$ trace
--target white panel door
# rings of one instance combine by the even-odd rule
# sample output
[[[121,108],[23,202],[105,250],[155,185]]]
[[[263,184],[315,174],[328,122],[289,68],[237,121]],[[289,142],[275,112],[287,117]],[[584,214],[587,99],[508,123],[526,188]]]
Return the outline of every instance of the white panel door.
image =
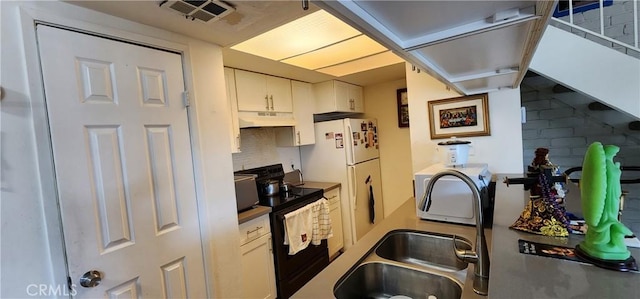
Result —
[[[69,273],[79,298],[206,298],[202,251],[193,173],[187,113],[181,98],[184,88],[181,55],[45,26],[38,26],[38,39],[50,127]],[[82,287],[79,279],[89,270],[99,271],[102,277],[101,283],[94,287]]]

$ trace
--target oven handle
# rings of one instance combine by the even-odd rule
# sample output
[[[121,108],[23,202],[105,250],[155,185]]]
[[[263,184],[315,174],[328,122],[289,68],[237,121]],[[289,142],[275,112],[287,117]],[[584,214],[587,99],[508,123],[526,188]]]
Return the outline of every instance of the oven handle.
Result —
[[[292,212],[296,210],[300,209],[321,199],[328,199],[324,196],[322,196],[322,197],[302,205],[297,206],[295,209],[290,210],[290,212]],[[285,213],[279,212],[275,213],[274,214],[275,218],[281,222],[284,222],[285,218],[285,215],[289,213],[289,212]],[[294,206],[296,206],[295,204]]]

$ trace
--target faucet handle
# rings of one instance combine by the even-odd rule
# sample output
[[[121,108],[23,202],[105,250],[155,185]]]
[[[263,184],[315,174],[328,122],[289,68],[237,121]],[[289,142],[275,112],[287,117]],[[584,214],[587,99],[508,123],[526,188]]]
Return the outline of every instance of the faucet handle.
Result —
[[[478,255],[475,251],[467,249],[459,249],[456,244],[456,235],[453,235],[453,246],[454,252],[457,258],[463,262],[476,264],[478,261]]]

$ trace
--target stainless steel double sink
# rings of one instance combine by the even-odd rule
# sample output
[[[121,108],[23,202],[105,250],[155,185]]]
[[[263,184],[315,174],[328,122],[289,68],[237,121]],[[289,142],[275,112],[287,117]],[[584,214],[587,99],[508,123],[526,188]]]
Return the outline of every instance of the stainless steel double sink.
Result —
[[[388,233],[334,285],[334,294],[337,299],[348,298],[432,298],[444,299],[461,297],[463,283],[466,277],[468,264],[458,260],[455,255],[453,247],[454,241],[459,249],[472,249],[471,243],[467,239],[451,235],[420,231],[406,230],[395,230]]]

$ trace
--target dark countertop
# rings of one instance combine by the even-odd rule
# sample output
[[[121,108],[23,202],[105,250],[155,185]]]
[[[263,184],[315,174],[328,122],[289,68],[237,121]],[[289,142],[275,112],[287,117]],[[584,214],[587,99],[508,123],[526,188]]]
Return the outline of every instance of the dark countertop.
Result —
[[[490,269],[489,298],[509,299],[513,298],[532,299],[555,298],[638,298],[640,291],[640,274],[611,271],[585,264],[551,258],[520,254],[518,248],[518,239],[565,246],[574,246],[582,240],[582,236],[572,235],[568,238],[557,238],[541,236],[513,230],[508,228],[519,216],[528,198],[528,193],[519,185],[506,186],[502,181],[505,176],[500,173],[497,177],[496,194],[493,227],[485,230],[490,253]],[[295,294],[292,298],[332,298],[334,284],[388,232],[397,229],[410,229],[455,234],[471,240],[475,240],[475,227],[421,220],[416,216],[414,199],[410,199],[339,257]],[[474,293],[472,289],[473,265],[468,268],[463,290],[462,298],[487,298]],[[633,257],[640,259],[640,248],[630,248]],[[520,177],[520,173],[508,177]]]
[[[316,188],[323,189],[325,193],[326,192],[339,187],[342,185],[340,183],[328,182],[322,182],[306,181],[299,185],[295,184],[300,187],[312,188]]]
[[[532,234],[515,230],[508,228],[519,216],[528,200],[528,192],[524,191],[522,185],[512,185],[508,187],[502,182],[505,174],[497,177],[496,201],[494,217],[492,242],[494,246],[491,253],[491,259],[489,292],[490,298],[529,298],[533,299],[554,298],[640,298],[640,273],[625,273],[603,269],[591,265],[545,257],[527,255],[519,253],[518,244],[518,239],[567,247],[573,247],[583,240],[584,236],[572,234],[567,238],[556,238]],[[629,248],[637,263],[640,256],[640,248]],[[511,177],[517,177],[522,175],[507,175]]]
[[[271,212],[271,207],[257,205],[253,208],[249,210],[245,211],[242,212],[238,214],[238,223],[241,224],[251,220],[259,217],[263,215],[268,214]]]

